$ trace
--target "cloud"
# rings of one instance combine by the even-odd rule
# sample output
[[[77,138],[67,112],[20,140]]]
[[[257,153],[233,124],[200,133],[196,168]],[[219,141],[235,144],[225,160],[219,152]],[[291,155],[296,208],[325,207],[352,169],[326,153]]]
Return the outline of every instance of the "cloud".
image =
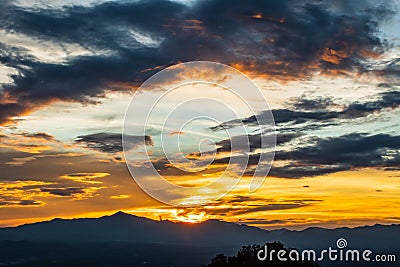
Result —
[[[8,44],[6,37],[0,45],[0,63],[16,71],[9,75],[13,82],[2,85],[0,101],[0,124],[11,123],[16,117],[56,101],[87,103],[97,103],[110,91],[132,90],[161,67],[179,62],[194,60],[208,60],[222,62],[257,75],[264,75],[274,79],[287,80],[301,79],[321,72],[334,75],[348,71],[367,71],[364,62],[372,54],[376,55],[385,52],[385,42],[376,36],[380,23],[395,13],[391,1],[377,4],[367,0],[353,5],[342,1],[329,2],[288,0],[276,2],[257,0],[250,1],[232,0],[227,6],[225,1],[215,0],[198,1],[192,5],[186,5],[175,2],[153,0],[151,1],[108,2],[90,6],[70,6],[54,9],[29,8],[14,5],[11,1],[2,1],[0,8],[6,12],[0,14],[0,30],[40,41],[64,46],[73,44],[93,53],[70,57],[62,62],[49,62],[41,60],[32,50],[22,45]]]
[[[49,141],[58,141],[54,138],[55,137],[44,132],[38,132],[36,133],[23,133],[22,135],[29,138],[40,139],[46,140]]]
[[[292,99],[286,108],[271,110],[274,115],[277,128],[277,146],[273,165],[269,173],[270,176],[285,178],[292,178],[311,177],[349,170],[356,168],[375,167],[394,168],[400,161],[396,153],[399,147],[396,141],[400,140],[398,136],[386,134],[378,134],[356,133],[333,137],[320,137],[307,134],[307,131],[319,129],[325,126],[339,125],[345,122],[351,123],[354,119],[366,117],[372,114],[383,114],[388,111],[400,108],[400,92],[391,90],[372,96],[365,102],[358,101],[348,104],[338,104],[332,97],[322,97],[310,98],[305,95]],[[264,111],[259,114],[246,118],[228,121],[210,129],[215,132],[226,128],[232,128],[243,125],[254,126],[263,121]],[[217,143],[219,146],[214,164],[228,164],[231,158],[220,153],[230,151],[230,140],[226,139]],[[250,154],[246,175],[254,175],[254,169],[260,158],[262,152]],[[251,152],[257,151],[261,147],[259,135],[248,135]]]
[[[55,197],[68,197],[74,200],[81,200],[91,198],[95,196],[97,191],[106,187],[103,186],[69,186],[60,182],[48,182],[32,180],[6,180],[0,182],[0,207],[33,206],[39,206],[47,204],[43,200]]]
[[[395,170],[400,163],[400,157],[398,152],[400,148],[400,136],[385,134],[352,133],[345,135],[333,137],[307,137],[302,144],[293,145],[286,147],[278,146],[275,154],[274,163],[269,172],[270,176],[281,178],[294,178],[311,177],[360,168],[381,168],[388,171]],[[245,175],[254,175],[254,168],[258,163],[262,152],[260,153],[254,153],[249,156],[247,168]],[[224,164],[228,164],[231,159],[231,156],[219,156],[212,162],[217,165]],[[222,149],[228,151],[229,147],[226,146]],[[236,159],[241,156],[235,154]],[[262,169],[262,166],[257,167]]]
[[[49,193],[49,194],[57,196],[73,196],[79,194],[84,194],[85,192],[85,188],[79,187],[64,187],[66,188],[60,187],[57,187],[53,188],[40,188],[40,191],[43,192]]]
[[[339,107],[339,105],[335,104],[334,100],[332,98],[328,97],[322,97],[310,98],[306,96],[308,95],[303,94],[303,95],[297,98],[293,98],[291,103],[290,103],[289,107],[295,110],[308,110],[306,111],[313,110],[326,110],[332,107]]]
[[[45,182],[39,181],[31,181],[0,181],[0,208],[4,207],[8,207],[13,206],[11,207],[26,206],[38,206],[46,204],[42,201],[33,199],[34,196],[38,196],[41,194],[36,190],[38,187],[51,185],[52,183]]]
[[[95,196],[97,191],[105,187],[67,187],[57,186],[55,187],[50,187],[40,188],[40,192],[42,192],[48,194],[48,196],[57,197],[69,197],[74,200],[82,200],[91,198]]]
[[[21,133],[16,133],[5,135],[0,135],[0,148],[11,150],[24,152],[32,154],[37,154],[41,153],[45,151],[50,151],[54,150],[60,146],[60,141],[56,140],[53,136],[43,132],[33,133],[23,132]]]
[[[102,152],[109,153],[115,153],[122,152],[123,149],[122,144],[122,135],[117,133],[97,133],[93,134],[85,135],[78,136],[74,141],[78,143],[85,144],[89,148],[97,150]],[[143,143],[148,146],[153,146],[153,141],[151,136],[145,136],[144,138],[140,136],[124,135],[125,148],[134,149],[143,144]]]
[[[319,111],[318,109],[335,106],[334,101],[320,98],[309,101],[299,100],[298,104],[308,111],[296,111],[288,109],[284,112],[273,110],[278,127],[277,138],[277,148],[273,165],[269,173],[270,176],[285,178],[296,178],[317,176],[360,168],[383,168],[387,170],[391,170],[400,164],[400,158],[397,153],[400,148],[400,136],[387,134],[355,133],[332,137],[320,137],[305,135],[304,131],[323,126],[337,124],[343,120],[349,120],[370,115],[399,107],[400,92],[390,91],[379,94],[377,98],[364,102],[355,102],[343,107],[341,111]],[[207,152],[211,155],[216,154],[210,168],[198,174],[213,173],[218,173],[225,170],[227,165],[233,157],[237,159],[244,156],[236,155],[232,157],[226,153],[231,151],[231,139],[226,139],[216,143],[217,147],[216,151]],[[231,138],[244,141],[238,143],[250,148],[250,153],[248,161],[248,168],[245,175],[254,175],[254,168],[258,163],[262,152],[255,152],[261,147],[260,134],[245,136],[236,136]],[[182,176],[186,173],[176,169],[164,159],[152,162],[161,174],[168,175]],[[211,129],[216,131],[226,127],[234,127],[242,123],[234,119]],[[244,124],[251,125],[256,122],[256,115],[242,120]],[[298,124],[306,125],[302,130],[285,126]],[[189,155],[196,158],[196,152]]]
[[[12,160],[5,162],[6,165],[15,166],[22,166],[29,162],[42,158],[46,158],[69,157],[78,157],[83,155],[79,153],[67,152],[69,153],[63,153],[47,154],[43,154],[31,156],[23,157],[16,157],[12,158]]]
[[[176,216],[180,218],[189,218],[191,214],[205,214],[208,216],[225,218],[245,215],[252,216],[249,214],[255,214],[259,213],[266,214],[265,212],[271,211],[275,211],[299,208],[312,205],[322,201],[318,199],[282,199],[278,200],[259,197],[237,196],[227,196],[222,199],[210,203],[205,206],[181,209],[177,211]]]
[[[283,225],[291,221],[290,219],[284,220],[269,220],[265,219],[249,218],[251,219],[241,220],[237,221],[240,223],[243,223],[251,225],[274,225],[279,224]]]
[[[131,195],[122,194],[120,195],[113,195],[108,198],[112,199],[126,199],[131,197]]]
[[[397,166],[400,159],[399,155],[395,153],[400,147],[400,136],[396,136],[385,134],[370,135],[361,133],[352,133],[344,136],[318,139],[314,145],[300,148],[291,151],[278,153],[276,160],[300,160],[305,163],[326,164],[335,164],[365,167],[372,166]]]
[[[62,179],[66,179],[71,180],[75,182],[83,183],[88,184],[101,184],[102,182],[97,180],[103,178],[110,175],[110,173],[69,173],[71,174],[66,174],[62,176],[59,177]]]
[[[356,133],[329,137],[314,136],[306,131],[320,129],[325,126],[340,125],[344,123],[352,123],[354,119],[365,118],[372,114],[383,115],[387,112],[400,107],[400,92],[391,90],[371,96],[365,101],[357,101],[347,104],[338,104],[333,97],[318,97],[310,98],[305,95],[291,100],[285,109],[272,109],[277,124],[275,161],[269,173],[270,176],[285,178],[294,178],[311,177],[362,168],[383,168],[387,170],[393,170],[400,163],[400,159],[396,153],[399,147],[400,136],[388,134]],[[245,150],[249,148],[248,166],[245,175],[253,175],[262,154],[261,150],[270,148],[268,144],[261,146],[261,134],[249,134],[236,136],[216,142],[217,150],[202,153],[201,156],[213,158],[211,165],[205,170],[200,171],[196,174],[209,177],[217,175],[226,170],[231,159],[247,161],[247,157],[236,152],[230,156],[232,140],[236,142],[238,150]],[[175,167],[164,157],[153,161],[154,166],[160,174],[175,177],[184,177],[188,173]],[[242,123],[248,126],[256,125],[257,119],[262,122],[263,111],[259,115],[241,119],[225,122],[209,130],[216,131],[243,125]],[[200,158],[200,153],[195,152],[187,155],[188,159],[196,160]],[[200,166],[204,161],[193,161],[192,166]],[[264,135],[268,136],[270,132],[266,129]]]
[[[354,133],[337,137],[323,138],[316,139],[315,143],[308,146],[295,148],[289,151],[277,151],[275,157],[275,161],[288,162],[291,163],[272,167],[270,173],[271,176],[287,178],[293,178],[310,177],[354,169],[371,167],[384,168],[397,167],[400,163],[400,157],[398,153],[400,146],[400,136],[396,136],[385,134],[370,135],[361,133]]]
[[[0,196],[0,208],[3,207],[23,207],[36,206],[40,206],[45,204],[44,202],[30,199],[18,199],[14,197],[8,196]]]
[[[333,173],[349,170],[351,169],[351,166],[345,165],[347,166],[341,166],[329,165],[325,166],[321,165],[309,165],[299,163],[301,164],[289,164],[282,166],[274,166],[270,168],[269,176],[281,178],[298,178],[309,177],[320,176]],[[252,170],[246,173],[248,174],[252,174]]]
[[[330,107],[340,105],[335,105],[333,100],[328,98],[307,99],[301,98],[293,101],[291,107],[287,108],[270,110],[274,117],[275,123],[278,127],[286,124],[291,125],[295,125],[308,123],[307,127],[330,124],[335,124],[339,123],[339,120],[349,120],[364,117],[374,113],[378,113],[388,109],[400,108],[400,91],[387,91],[377,95],[377,99],[364,102],[354,102],[346,106],[343,106],[342,110],[337,111],[327,109]],[[256,125],[265,121],[264,117],[269,115],[269,110],[253,116],[239,120],[239,119],[231,120],[210,128],[211,130],[216,131],[226,128],[231,128],[239,126],[243,124],[248,125]]]
[[[182,135],[186,133],[182,131],[181,131],[173,131],[168,134],[170,135]]]
[[[230,143],[234,142],[237,148],[241,151],[246,151],[248,147],[250,152],[254,152],[257,149],[264,148],[262,149],[274,147],[275,143],[275,139],[272,135],[268,135],[267,132],[264,137],[260,134],[234,136],[230,139],[226,139],[216,142],[217,150],[218,153],[225,152],[230,152],[232,148]],[[298,137],[302,135],[301,133],[277,133],[276,138],[276,145],[282,145],[289,142]],[[214,152],[208,152],[211,154]]]

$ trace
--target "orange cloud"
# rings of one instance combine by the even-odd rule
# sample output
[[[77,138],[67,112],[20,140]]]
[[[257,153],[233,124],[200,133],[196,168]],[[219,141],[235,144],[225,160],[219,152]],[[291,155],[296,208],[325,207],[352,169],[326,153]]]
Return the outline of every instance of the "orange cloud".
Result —
[[[174,132],[170,132],[169,135],[182,135],[185,133],[181,131],[172,131]]]
[[[101,181],[97,181],[97,179],[100,179],[110,175],[110,173],[72,173],[61,176],[59,178],[71,180],[76,182],[90,184],[100,184],[103,182]]]
[[[195,19],[192,19],[188,20],[184,20],[183,23],[184,24],[183,29],[186,30],[194,30],[198,31],[202,33],[205,33],[205,29],[207,29],[203,26],[203,22],[199,20]]]
[[[60,146],[60,142],[50,135],[42,132],[36,133],[31,133],[23,132],[19,133],[4,135],[0,135],[0,148],[4,148],[6,149],[29,153],[34,154],[38,154],[47,151],[55,150],[56,148]]]
[[[258,19],[262,19],[263,17],[261,13],[257,13],[253,15],[252,14],[251,18]]]
[[[131,195],[126,195],[123,194],[119,195],[115,195],[108,197],[111,199],[126,199],[131,197]]]
[[[330,49],[331,48],[326,48],[324,51],[323,55],[321,57],[322,60],[333,64],[338,64],[344,59],[348,58],[349,56],[346,52],[338,50]]]
[[[25,181],[16,180],[18,181],[12,181],[0,182],[0,208],[7,207],[26,207],[31,206],[35,207],[45,205],[45,202],[38,200],[33,199],[33,197],[42,197],[47,194],[41,192],[37,189],[38,187],[51,185],[54,184],[50,182],[34,181],[29,180]]]
[[[5,164],[13,166],[21,166],[27,163],[35,160],[41,158],[46,158],[65,157],[78,157],[83,155],[84,154],[70,152],[68,153],[61,153],[53,154],[45,155],[47,154],[40,155],[36,155],[25,157],[17,158],[13,158],[12,161],[6,162]]]

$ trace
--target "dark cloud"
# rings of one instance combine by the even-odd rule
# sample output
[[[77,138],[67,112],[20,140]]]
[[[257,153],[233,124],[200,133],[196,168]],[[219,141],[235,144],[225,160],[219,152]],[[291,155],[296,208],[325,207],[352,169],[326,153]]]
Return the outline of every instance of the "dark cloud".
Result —
[[[288,109],[290,108],[272,110],[276,126],[281,126],[284,124],[294,125],[308,123],[307,127],[318,126],[317,124],[326,125],[339,123],[338,120],[359,118],[388,109],[398,108],[400,105],[400,91],[389,91],[378,94],[378,99],[364,102],[354,102],[349,105],[343,107],[343,110],[337,111],[323,110],[330,106],[334,105],[333,100],[325,98],[312,99],[312,100],[301,98],[294,102],[292,106],[297,109]],[[226,122],[211,128],[211,130],[215,131],[227,128],[231,128],[239,126],[243,124],[247,125],[256,126],[266,120],[263,117],[269,116],[269,110],[256,115],[239,120],[238,119]]]
[[[230,213],[232,215],[240,215],[247,214],[255,212],[260,212],[269,211],[282,210],[293,209],[308,206],[308,204],[298,203],[294,203],[282,204],[276,203],[278,204],[271,204],[259,205],[251,206],[235,210]]]
[[[54,197],[67,197],[74,200],[79,200],[91,198],[95,196],[97,191],[103,188],[105,188],[101,182],[93,183],[87,186],[82,186],[79,180],[74,181],[74,180],[66,182],[61,180],[51,182],[47,182],[36,180],[6,180],[0,179],[0,206],[37,206],[47,204],[41,199],[46,199]]]
[[[65,196],[72,197],[79,194],[84,194],[85,192],[85,188],[83,187],[56,187],[54,188],[40,188],[40,191],[50,193],[51,195],[60,196]]]
[[[392,166],[394,167],[390,167],[383,169],[386,171],[400,171],[400,167],[398,166]]]
[[[269,199],[257,197],[235,196],[230,196],[210,203],[203,207],[188,208],[177,211],[179,216],[186,216],[192,213],[197,214],[204,212],[208,215],[221,216],[235,216],[242,215],[259,212],[266,212],[271,211],[293,209],[311,205],[321,201],[322,200],[316,199],[297,199],[279,200]]]
[[[39,132],[35,133],[23,133],[22,135],[25,137],[29,137],[37,139],[43,139],[49,141],[56,141],[56,139],[51,135],[44,132]]]
[[[75,142],[85,144],[89,148],[108,153],[115,153],[122,152],[123,148],[122,143],[122,135],[117,133],[94,133],[96,134],[84,135],[78,136],[75,140]],[[136,148],[144,143],[145,145],[152,146],[153,142],[151,136],[145,136],[144,138],[140,136],[124,135],[125,148],[132,149]]]
[[[222,0],[199,1],[190,6],[162,0],[150,1],[109,2],[91,6],[70,6],[59,9],[31,9],[15,6],[9,1],[1,1],[0,29],[17,34],[23,34],[41,41],[49,41],[60,45],[75,44],[95,53],[91,55],[73,57],[61,63],[52,63],[41,61],[24,48],[8,46],[5,39],[0,47],[0,63],[16,70],[11,84],[4,84],[0,102],[0,123],[9,122],[14,117],[55,101],[68,101],[84,103],[95,103],[110,90],[130,90],[156,71],[158,66],[167,66],[177,62],[196,60],[213,60],[277,79],[297,79],[307,77],[318,71],[335,74],[345,70],[365,70],[363,60],[370,54],[382,53],[386,44],[376,36],[379,24],[393,13],[392,1],[386,1],[380,5],[369,1],[358,2],[356,6],[342,1],[328,2],[314,1],[272,1],[254,0],[250,1],[232,0],[228,5]]]
[[[302,164],[290,164],[278,167],[275,166],[271,167],[269,174],[271,176],[281,178],[296,178],[309,177],[320,176],[332,173],[349,170],[351,169],[351,166],[322,166]],[[251,170],[248,174],[252,174]]]
[[[400,148],[400,136],[396,136],[385,134],[370,135],[363,133],[355,133],[337,137],[323,138],[308,138],[309,143],[305,145],[283,149],[281,148],[276,151],[274,160],[276,164],[272,165],[268,175],[281,178],[297,178],[319,176],[359,168],[366,168],[370,167],[383,168],[383,170],[392,171],[398,170],[400,163],[400,158],[398,151]],[[152,163],[162,175],[173,175],[178,176],[187,174],[183,171],[178,169],[170,165],[167,159],[160,159]],[[230,157],[218,157],[211,163],[218,167],[221,163],[223,166],[213,169],[207,169],[198,173],[201,174],[223,171],[233,158]],[[258,167],[261,154],[250,154],[247,163],[248,168],[244,174],[249,175],[254,175],[254,167],[263,168],[262,164]],[[229,151],[229,145],[220,148],[217,153]],[[240,157],[246,158],[244,156],[233,156],[236,160]]]
[[[30,108],[27,106],[21,105],[17,103],[4,103],[4,104],[0,102],[0,124],[9,123],[12,118],[20,115],[24,112],[28,110]]]
[[[282,166],[274,166],[271,168],[270,175],[278,177],[291,178],[307,177],[320,175],[358,168],[372,167],[387,168],[391,169],[400,165],[400,158],[398,151],[400,148],[400,136],[394,136],[386,134],[369,135],[365,134],[354,133],[338,137],[334,137],[322,139],[318,139],[314,144],[309,146],[296,148],[290,151],[277,151],[275,157],[275,161],[288,161],[292,163]]]
[[[338,105],[334,102],[332,98],[326,97],[322,97],[310,98],[305,95],[302,95],[302,96],[298,98],[294,98],[293,101],[289,107],[295,110],[314,110],[312,111],[319,110],[326,110],[332,107],[337,107]]]
[[[346,106],[341,106],[335,103],[332,98],[314,98],[310,99],[304,96],[292,100],[288,108],[272,110],[277,127],[277,141],[278,149],[275,154],[275,161],[290,162],[285,164],[275,164],[268,174],[275,177],[290,178],[310,177],[365,167],[383,167],[387,170],[391,170],[400,164],[400,158],[395,152],[399,147],[400,137],[385,134],[371,135],[355,133],[343,136],[328,138],[321,138],[305,135],[304,131],[318,128],[329,125],[336,125],[346,120],[364,117],[390,109],[398,108],[400,104],[400,91],[387,91],[366,102],[354,102]],[[228,121],[210,129],[216,131],[226,128],[232,128],[243,124],[253,126],[263,121],[262,117],[264,113],[239,120]],[[246,174],[253,175],[254,170],[252,168],[258,164],[261,154],[251,154],[248,162],[249,168]],[[252,137],[250,142],[252,152],[260,147],[260,142],[255,142],[261,138]],[[218,143],[222,146],[218,152],[229,151],[229,140],[224,140]],[[284,150],[278,147],[295,139],[299,141],[294,148],[292,144]],[[214,164],[229,164],[230,158],[228,157],[215,159]],[[342,108],[338,111],[328,109],[333,107]]]
[[[232,143],[236,144],[236,149],[242,151],[246,151],[246,147],[251,152],[257,149],[262,148],[270,148],[276,145],[281,145],[289,142],[302,135],[299,133],[277,133],[276,138],[276,143],[275,138],[267,133],[264,137],[261,134],[233,136],[231,139],[226,139],[216,142],[217,152],[227,152],[231,151],[232,147],[231,148]]]
[[[396,136],[385,134],[370,135],[363,133],[355,133],[337,137],[323,138],[308,138],[308,143],[294,147],[292,146],[285,149],[281,148],[276,151],[274,161],[276,164],[272,165],[268,175],[281,178],[295,178],[310,177],[322,175],[360,168],[376,167],[388,171],[397,171],[400,164],[400,157],[398,153],[400,146],[400,136]],[[254,167],[263,168],[263,166],[258,166],[261,154],[252,154],[249,156],[247,172],[246,170],[245,175],[254,175]],[[223,157],[214,160],[212,164],[229,164],[231,157]],[[242,156],[233,156],[237,158]]]
[[[323,139],[319,139],[314,145],[296,149],[292,151],[277,153],[276,160],[299,160],[305,163],[311,163],[325,165],[331,165],[335,164],[342,165],[348,165],[354,167],[383,166],[398,166],[400,157],[396,152],[400,147],[400,136],[394,136],[386,134],[369,135],[365,134],[354,133],[338,137],[334,137]]]
[[[36,200],[30,199],[19,199],[15,197],[9,196],[0,196],[0,207],[11,207],[9,206],[15,207],[22,206],[20,207],[33,206],[39,206],[44,204],[44,202]]]
[[[272,110],[277,126],[277,148],[274,159],[278,164],[273,165],[269,173],[272,176],[286,178],[295,178],[316,176],[365,167],[382,167],[387,170],[391,170],[400,164],[400,158],[396,152],[399,148],[400,137],[387,134],[375,134],[357,133],[327,138],[307,135],[305,130],[316,129],[328,125],[337,125],[345,121],[365,117],[371,114],[383,112],[400,107],[400,91],[387,91],[370,98],[371,100],[363,102],[356,101],[345,106],[336,104],[333,98],[316,98],[310,99],[303,97],[293,100],[290,107],[300,107],[305,110],[280,109]],[[230,139],[222,140],[216,143],[217,147],[216,151],[206,152],[211,155],[215,152],[216,156],[212,163],[217,168],[213,171],[223,171],[233,158],[225,156],[223,152],[230,152],[232,140],[253,152],[249,157],[239,155],[233,156],[237,160],[241,159],[248,162],[247,175],[253,175],[255,166],[259,164],[262,154],[253,154],[257,149],[269,147],[261,144],[261,134],[253,134],[246,136],[235,136]],[[258,121],[263,121],[262,114],[238,120],[229,121],[210,129],[214,131],[244,125],[255,126]],[[176,170],[165,158],[154,162],[156,168],[163,174],[176,175],[184,175],[184,171]],[[200,153],[193,153],[189,155],[195,158]],[[342,109],[338,111],[328,109],[332,107]]]
[[[61,146],[61,142],[53,136],[43,132],[38,132],[34,133],[28,132],[18,132],[14,133],[9,133],[7,136],[0,134],[0,147],[3,153],[6,150],[10,150],[26,152],[34,154],[41,153],[45,151],[49,151]]]

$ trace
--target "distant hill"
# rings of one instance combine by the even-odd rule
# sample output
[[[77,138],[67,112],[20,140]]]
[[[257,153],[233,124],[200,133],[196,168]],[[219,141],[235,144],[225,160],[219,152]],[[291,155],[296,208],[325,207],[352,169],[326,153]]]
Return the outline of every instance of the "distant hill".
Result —
[[[94,260],[81,265],[86,266],[103,257],[102,263],[107,261],[104,257],[113,262],[127,257],[138,265],[129,266],[171,266],[169,260],[174,260],[174,266],[180,266],[179,263],[186,262],[183,266],[198,266],[217,252],[232,253],[243,245],[256,244],[263,244],[267,242],[280,241],[288,247],[295,247],[301,249],[324,249],[330,246],[335,248],[337,238],[346,238],[349,248],[370,249],[376,252],[399,253],[400,235],[400,225],[380,225],[351,228],[325,229],[321,228],[309,228],[302,231],[293,231],[284,229],[268,231],[258,228],[215,220],[210,220],[198,224],[176,223],[169,221],[156,221],[119,212],[112,215],[98,218],[70,219],[55,219],[48,221],[7,228],[0,228],[0,266],[29,266],[24,264],[42,263],[46,259],[44,266],[51,266],[51,261],[55,264],[68,262],[75,263],[90,259]],[[184,253],[180,261],[175,253]],[[162,261],[157,263],[156,258]]]
[[[218,246],[223,245],[240,245],[244,243],[259,242],[264,242],[268,236],[269,232],[258,228],[215,220],[209,220],[200,224],[177,223],[169,221],[157,221],[120,212],[110,215],[98,218],[70,219],[71,220],[59,219],[54,219],[50,221],[28,224],[11,228],[0,228],[0,240],[43,242],[125,242],[143,244],[171,244],[208,246],[213,243]]]

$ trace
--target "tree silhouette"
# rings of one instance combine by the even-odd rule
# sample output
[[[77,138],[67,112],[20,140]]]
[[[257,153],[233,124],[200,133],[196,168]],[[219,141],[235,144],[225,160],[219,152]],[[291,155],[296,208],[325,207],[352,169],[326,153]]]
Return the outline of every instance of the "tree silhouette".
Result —
[[[228,257],[223,254],[218,254],[212,259],[210,264],[201,266],[206,267],[227,267],[225,266],[234,267],[266,267],[264,266],[273,267],[318,267],[320,266],[316,263],[308,261],[295,261],[291,260],[286,256],[287,261],[282,261],[278,259],[277,253],[273,254],[271,258],[269,257],[263,261],[259,260],[256,254],[266,246],[268,247],[268,251],[276,250],[275,252],[282,250],[286,251],[286,255],[293,249],[289,249],[285,248],[283,244],[279,242],[274,242],[272,243],[267,243],[263,246],[258,245],[244,246],[237,252],[236,256],[230,256]]]

